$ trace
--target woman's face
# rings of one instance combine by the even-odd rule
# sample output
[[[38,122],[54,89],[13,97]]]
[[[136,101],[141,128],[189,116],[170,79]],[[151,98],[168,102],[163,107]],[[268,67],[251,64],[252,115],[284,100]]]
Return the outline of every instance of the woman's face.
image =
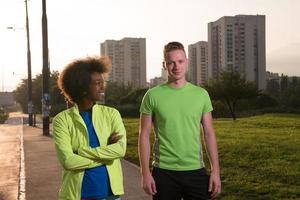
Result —
[[[91,75],[91,80],[86,98],[94,102],[102,100],[105,89],[106,76],[107,75],[96,72],[93,72]]]

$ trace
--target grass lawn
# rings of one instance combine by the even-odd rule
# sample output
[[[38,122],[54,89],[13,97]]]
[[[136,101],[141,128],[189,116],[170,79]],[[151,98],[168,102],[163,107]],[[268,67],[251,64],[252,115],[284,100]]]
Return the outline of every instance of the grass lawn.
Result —
[[[214,126],[217,134],[221,169],[222,189],[222,194],[219,199],[271,199],[300,199],[300,115],[284,114],[268,114],[264,115],[239,119],[235,122],[230,119],[218,119],[214,121]],[[138,152],[137,148],[138,132],[138,119],[124,119],[125,124],[128,136],[128,145],[126,159],[138,165]],[[206,163],[208,159],[205,157]]]

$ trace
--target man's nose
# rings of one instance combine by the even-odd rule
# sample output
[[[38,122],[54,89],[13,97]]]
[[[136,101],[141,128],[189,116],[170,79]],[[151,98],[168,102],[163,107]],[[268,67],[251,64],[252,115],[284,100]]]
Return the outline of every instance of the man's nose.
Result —
[[[178,63],[174,62],[174,68],[177,69],[178,67]]]

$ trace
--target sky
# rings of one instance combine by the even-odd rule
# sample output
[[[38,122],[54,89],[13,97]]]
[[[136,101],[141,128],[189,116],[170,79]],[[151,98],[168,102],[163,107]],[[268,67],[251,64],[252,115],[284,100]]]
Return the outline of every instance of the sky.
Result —
[[[62,70],[64,66],[74,59],[87,56],[100,55],[100,43],[110,39],[119,40],[125,37],[131,37],[146,38],[147,80],[156,76],[160,76],[163,56],[162,51],[165,44],[171,41],[181,41],[187,49],[188,45],[201,41],[207,41],[207,24],[225,16],[232,16],[240,14],[259,15],[266,15],[266,67],[268,71],[285,74],[291,76],[300,76],[300,28],[299,24],[300,14],[300,0],[294,0],[182,0],[51,0],[47,0],[49,54],[50,70]],[[25,22],[25,5],[24,0],[0,0],[0,91],[13,91],[20,82],[20,79],[27,77],[27,54]],[[28,0],[31,53],[32,69],[32,77],[42,72],[42,32],[41,28],[42,0]],[[14,29],[7,29],[7,27],[14,27]]]

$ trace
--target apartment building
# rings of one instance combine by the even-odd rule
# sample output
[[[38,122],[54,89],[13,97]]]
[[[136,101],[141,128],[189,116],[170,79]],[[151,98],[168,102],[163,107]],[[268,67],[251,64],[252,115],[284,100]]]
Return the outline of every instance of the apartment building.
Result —
[[[105,55],[109,56],[112,61],[112,70],[110,75],[109,80],[127,85],[131,85],[134,87],[139,87],[141,88],[146,87],[146,38],[124,38],[120,40],[107,40],[101,43],[101,55]]]
[[[245,76],[246,80],[254,82],[257,85],[258,89],[266,89],[266,66],[265,33],[265,15],[237,15],[235,16],[226,16],[222,17],[216,21],[208,23],[208,77],[211,79],[218,79],[222,71],[235,70]]]
[[[189,45],[188,48],[189,67],[188,70],[187,79],[191,82],[196,85],[201,85],[205,84],[208,80],[208,43],[205,41],[200,41],[196,43]]]

